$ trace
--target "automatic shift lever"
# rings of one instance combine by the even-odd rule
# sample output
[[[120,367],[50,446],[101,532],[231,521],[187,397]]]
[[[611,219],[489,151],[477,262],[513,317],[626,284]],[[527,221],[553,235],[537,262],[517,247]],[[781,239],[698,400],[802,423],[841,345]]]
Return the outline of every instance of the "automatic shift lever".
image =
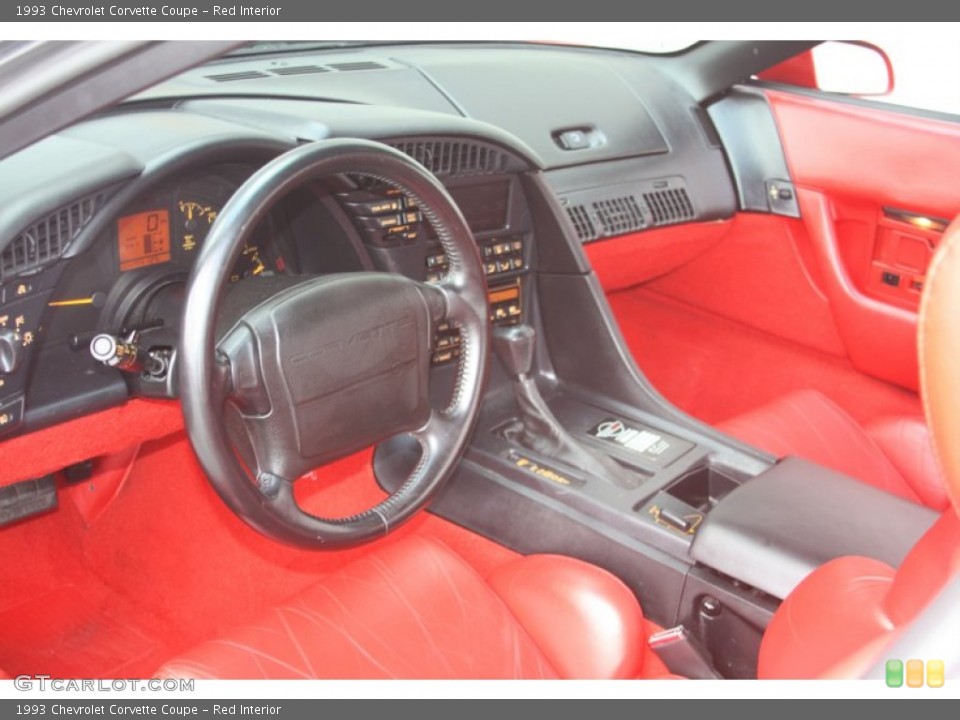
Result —
[[[522,324],[508,327],[495,327],[493,337],[494,350],[513,381],[518,381],[522,376],[529,375],[532,368],[533,358],[536,336],[535,330],[529,325]]]
[[[530,375],[532,369],[536,335],[535,331],[530,325],[517,325],[510,327],[494,327],[493,348],[513,383],[516,398],[520,411],[520,424],[506,431],[507,438],[539,454],[553,458],[598,478],[607,480],[620,487],[635,488],[640,481],[620,465],[608,457],[595,454],[582,445],[562,426],[549,408]]]

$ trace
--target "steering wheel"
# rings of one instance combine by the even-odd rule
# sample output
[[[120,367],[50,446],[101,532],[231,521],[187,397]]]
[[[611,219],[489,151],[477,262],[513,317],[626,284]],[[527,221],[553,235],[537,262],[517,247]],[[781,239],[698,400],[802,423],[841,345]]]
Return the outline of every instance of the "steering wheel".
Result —
[[[309,547],[330,548],[370,541],[388,533],[426,506],[442,486],[462,454],[478,413],[489,347],[486,287],[478,250],[464,218],[442,185],[425,168],[385,144],[356,140],[332,140],[303,145],[276,158],[249,178],[227,203],[215,221],[188,281],[178,360],[182,406],[190,441],[210,482],[229,507],[253,528],[276,540]],[[226,292],[231,271],[260,220],[280,198],[308,183],[337,174],[367,177],[389,184],[415,199],[436,233],[449,260],[449,271],[438,285],[426,285],[395,274],[365,272],[311,277],[278,277],[244,281]],[[331,461],[404,432],[416,439],[422,452],[419,462],[395,492],[378,505],[347,518],[322,518],[303,511],[292,491],[297,477]],[[452,397],[446,409],[433,410],[427,393],[434,327],[443,321],[461,330],[462,350]]]

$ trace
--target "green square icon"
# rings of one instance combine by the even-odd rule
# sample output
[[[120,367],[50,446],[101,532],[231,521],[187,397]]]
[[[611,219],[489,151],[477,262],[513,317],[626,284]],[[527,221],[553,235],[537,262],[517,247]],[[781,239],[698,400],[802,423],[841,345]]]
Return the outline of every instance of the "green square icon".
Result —
[[[888,660],[886,664],[886,683],[889,688],[898,688],[903,686],[904,682],[904,663],[900,660]]]

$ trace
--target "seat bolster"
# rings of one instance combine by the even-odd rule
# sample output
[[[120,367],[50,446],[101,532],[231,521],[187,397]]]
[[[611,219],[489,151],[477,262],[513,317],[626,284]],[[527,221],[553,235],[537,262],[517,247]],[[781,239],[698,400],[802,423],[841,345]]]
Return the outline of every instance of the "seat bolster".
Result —
[[[668,673],[655,657],[646,663],[647,648],[644,619],[640,606],[632,592],[617,578],[599,567],[567,557],[552,555],[533,555],[512,562],[495,570],[488,578],[489,585],[504,601],[518,621],[563,678],[610,679],[635,678]]]
[[[233,679],[551,679],[558,675],[500,599],[473,568],[446,546],[434,540],[410,538],[387,544],[324,579],[285,604],[270,610],[256,621],[199,646],[161,667],[156,676]]]
[[[782,603],[765,631],[759,655],[758,674],[759,679],[814,679],[826,673],[863,647],[880,639],[894,631],[894,625],[884,612],[883,603],[893,585],[895,570],[881,561],[863,557],[847,556],[828,562],[809,575]]]
[[[866,427],[867,432],[925,505],[939,511],[945,510],[950,505],[945,482],[935,457],[928,426],[922,416],[893,418],[878,421]]]
[[[727,421],[719,426],[720,430],[779,458],[793,456],[804,458],[916,503],[921,503],[921,498],[867,431],[837,405],[820,393],[812,390],[802,390],[784,396],[765,406]]]

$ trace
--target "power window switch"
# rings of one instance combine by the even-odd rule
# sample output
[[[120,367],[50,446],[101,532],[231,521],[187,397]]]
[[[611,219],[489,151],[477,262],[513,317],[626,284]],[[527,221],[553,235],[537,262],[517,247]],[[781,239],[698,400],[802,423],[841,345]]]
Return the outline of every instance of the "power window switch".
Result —
[[[886,285],[896,288],[900,286],[901,280],[901,276],[897,273],[886,271],[882,273],[881,282]]]

